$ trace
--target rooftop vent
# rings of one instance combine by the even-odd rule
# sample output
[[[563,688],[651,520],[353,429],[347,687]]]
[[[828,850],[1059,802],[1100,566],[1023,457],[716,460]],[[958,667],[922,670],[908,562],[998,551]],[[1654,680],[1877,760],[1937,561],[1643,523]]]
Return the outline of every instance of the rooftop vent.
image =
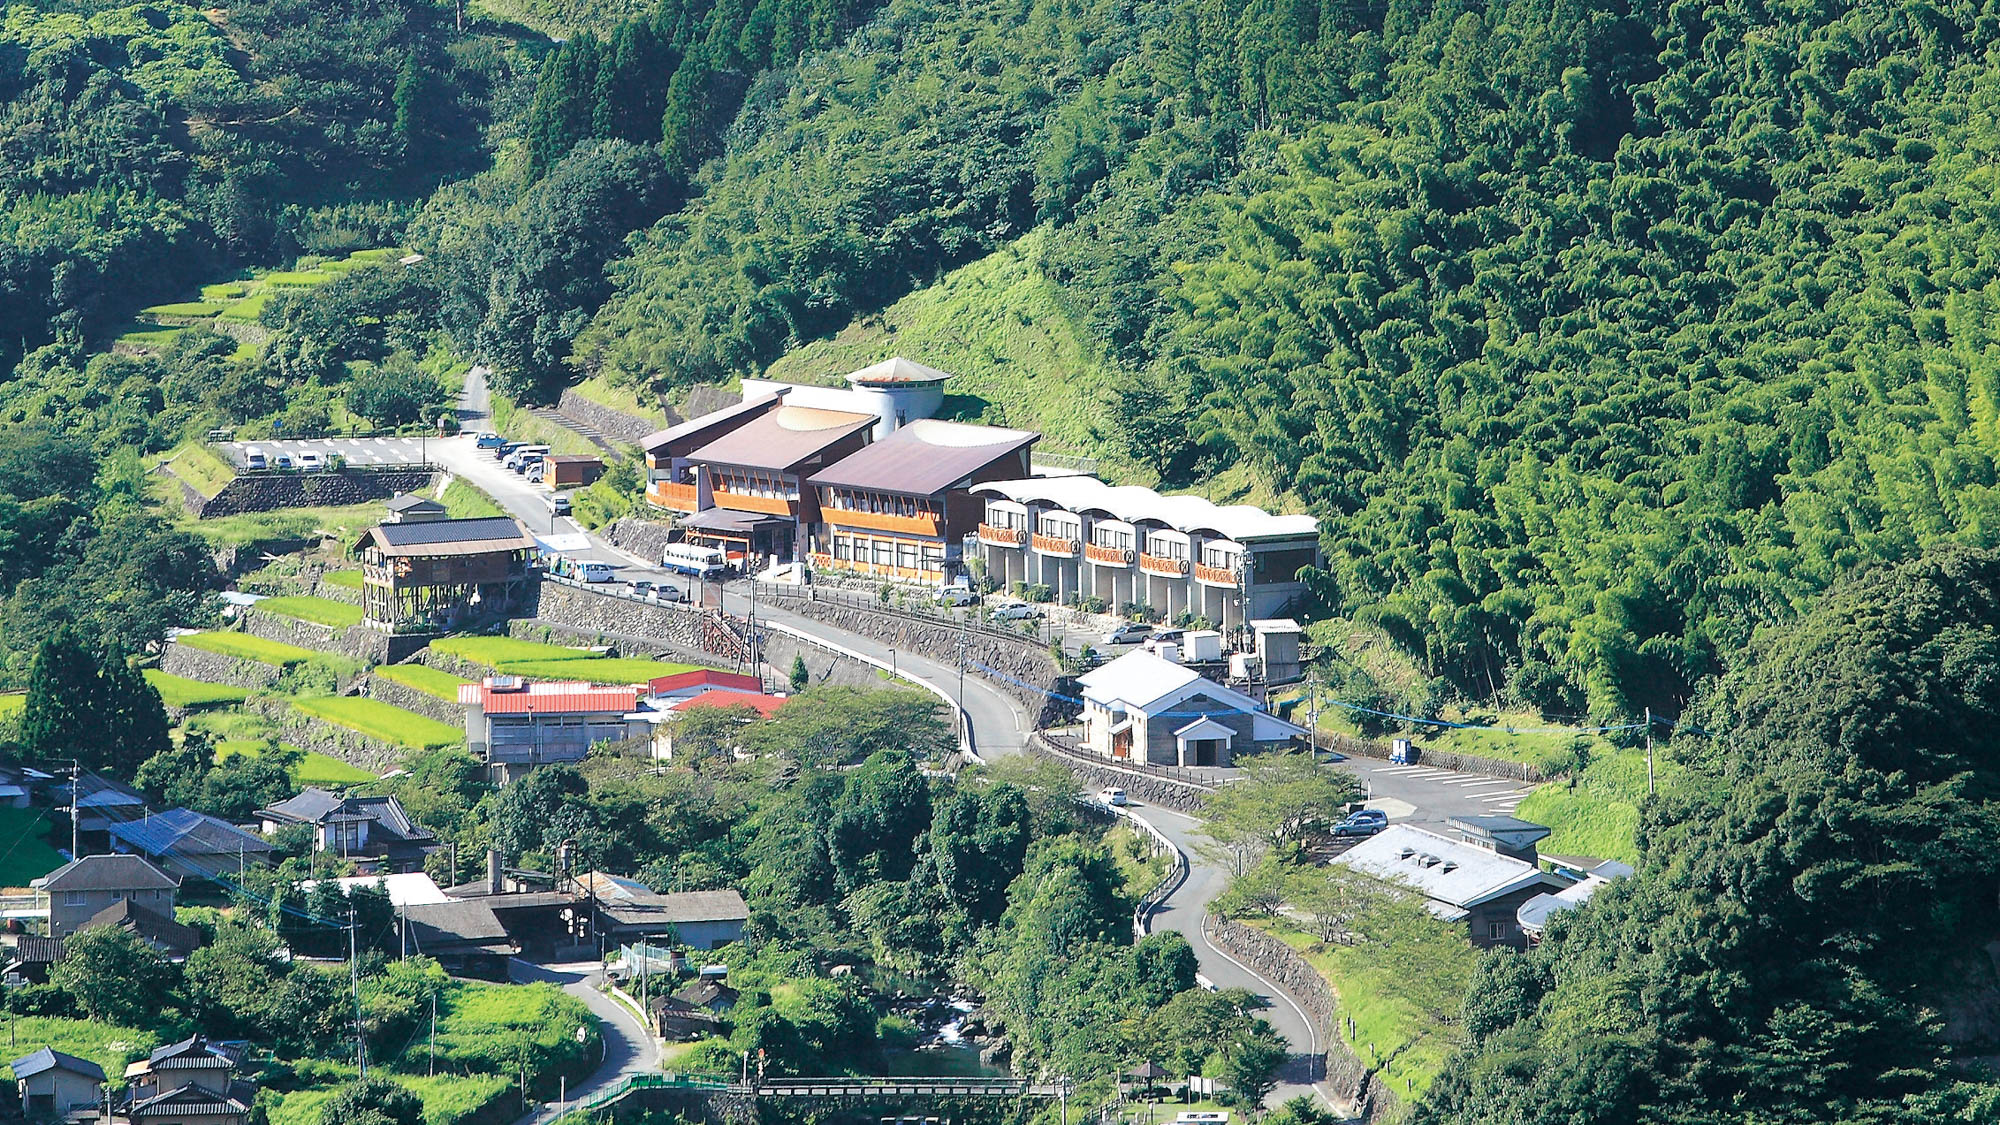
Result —
[[[1443,864],[1442,871],[1448,873],[1455,871],[1459,865],[1454,861],[1448,861]]]
[[[1398,856],[1399,860],[1410,860],[1415,853],[1413,848],[1407,846],[1402,848]]]
[[[517,692],[525,689],[526,682],[522,677],[511,675],[497,675],[486,678],[486,686],[491,690],[497,692]]]
[[[1421,859],[1421,865],[1428,868],[1437,866],[1441,861],[1438,856],[1430,854],[1425,854]]]

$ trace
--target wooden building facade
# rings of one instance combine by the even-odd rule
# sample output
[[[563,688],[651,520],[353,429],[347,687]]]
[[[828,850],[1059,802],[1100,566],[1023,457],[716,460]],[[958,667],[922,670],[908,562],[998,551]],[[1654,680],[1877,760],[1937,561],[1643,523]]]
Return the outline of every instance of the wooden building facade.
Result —
[[[502,611],[514,606],[527,588],[537,544],[522,522],[505,516],[405,524],[385,524],[372,528],[354,545],[363,565],[363,624],[390,633],[425,632],[449,628],[478,612]]]

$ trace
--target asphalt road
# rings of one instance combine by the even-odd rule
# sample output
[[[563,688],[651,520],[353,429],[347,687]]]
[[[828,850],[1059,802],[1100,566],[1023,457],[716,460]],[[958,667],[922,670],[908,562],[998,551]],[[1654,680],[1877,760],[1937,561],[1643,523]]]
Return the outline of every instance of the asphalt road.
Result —
[[[610,1088],[632,1075],[658,1073],[661,1061],[655,1041],[636,1016],[594,986],[601,969],[596,963],[542,965],[516,958],[510,962],[510,979],[515,982],[545,981],[558,984],[566,992],[582,1000],[599,1019],[605,1054],[599,1068],[583,1081],[566,1090],[571,1105]],[[516,1125],[539,1125],[562,1115],[562,1103],[546,1103],[517,1119]]]

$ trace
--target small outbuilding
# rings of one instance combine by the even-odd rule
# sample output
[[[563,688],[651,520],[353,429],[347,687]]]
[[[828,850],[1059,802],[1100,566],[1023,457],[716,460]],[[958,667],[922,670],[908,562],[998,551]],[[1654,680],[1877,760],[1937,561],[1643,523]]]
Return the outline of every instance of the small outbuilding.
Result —
[[[22,1109],[30,1119],[52,1118],[67,1115],[71,1111],[99,1105],[106,1076],[100,1066],[88,1060],[44,1047],[10,1063],[16,1080]]]
[[[557,489],[587,486],[603,475],[606,467],[601,457],[585,455],[562,455],[550,454],[543,458],[543,474],[542,483]]]
[[[1079,678],[1085,749],[1107,758],[1156,765],[1228,767],[1240,753],[1290,742],[1307,734],[1305,729],[1268,713],[1256,699],[1206,678],[1189,667],[1148,652],[1133,651]]]
[[[417,523],[444,520],[448,515],[448,509],[437,501],[414,493],[400,494],[384,503],[388,513],[385,522],[392,523]]]

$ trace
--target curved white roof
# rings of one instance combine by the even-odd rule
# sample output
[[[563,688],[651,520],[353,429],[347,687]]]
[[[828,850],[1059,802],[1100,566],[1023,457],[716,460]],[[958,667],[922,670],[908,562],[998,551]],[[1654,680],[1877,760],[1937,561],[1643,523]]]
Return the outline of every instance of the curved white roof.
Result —
[[[973,488],[973,492],[1002,497],[1022,503],[1042,503],[1077,512],[1100,510],[1127,522],[1150,520],[1184,532],[1211,531],[1237,541],[1316,535],[1317,519],[1304,515],[1272,515],[1253,505],[1220,506],[1195,495],[1164,496],[1152,490],[1133,486],[1114,487],[1090,476],[1054,476],[984,483]]]
[[[931,383],[941,382],[950,378],[950,373],[897,356],[850,373],[844,379],[855,385]]]

